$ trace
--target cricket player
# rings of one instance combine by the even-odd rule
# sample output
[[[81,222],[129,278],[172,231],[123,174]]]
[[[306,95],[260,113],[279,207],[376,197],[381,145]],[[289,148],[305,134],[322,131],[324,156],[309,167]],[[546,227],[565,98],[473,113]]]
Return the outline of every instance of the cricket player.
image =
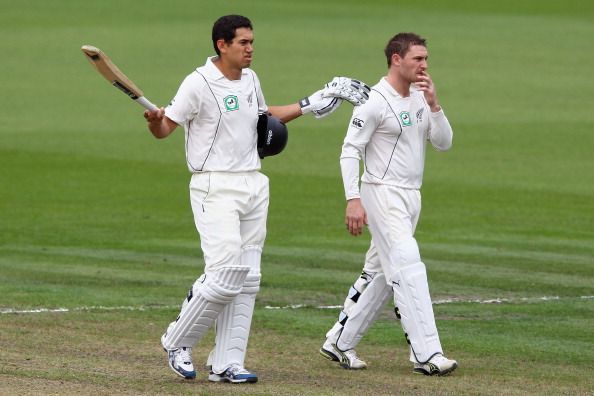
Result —
[[[249,68],[253,58],[254,33],[250,19],[237,15],[228,15],[217,19],[212,30],[212,42],[216,53],[184,79],[168,107],[144,113],[149,129],[156,138],[167,138],[179,125],[184,127],[187,165],[192,175],[189,187],[191,204],[196,227],[199,233],[205,264],[204,272],[191,287],[176,320],[171,322],[161,339],[162,346],[167,352],[169,365],[175,373],[187,379],[194,379],[196,375],[191,356],[191,349],[216,321],[216,343],[211,355],[210,382],[257,382],[257,375],[245,369],[244,362],[256,296],[260,286],[260,261],[265,238],[269,195],[268,177],[259,172],[261,164],[257,149],[257,126],[260,115],[268,113],[285,123],[310,112],[318,119],[331,114],[345,99],[357,106],[368,98],[369,87],[359,81],[344,77],[336,77],[322,89],[297,103],[281,106],[267,106],[257,74]]]
[[[389,298],[393,296],[397,314],[410,347],[410,360],[413,364],[413,372],[428,375],[446,375],[456,369],[458,363],[444,356],[433,314],[425,266],[421,259],[414,235],[421,209],[421,189],[427,140],[438,150],[445,151],[451,147],[453,135],[452,129],[439,103],[431,76],[427,73],[428,63],[426,40],[413,33],[399,33],[390,40],[385,49],[389,71],[372,89],[369,100],[364,104],[354,109],[342,149],[340,164],[347,203],[345,220],[348,231],[355,236],[360,235],[364,226],[368,224],[372,239],[361,275],[350,289],[338,320],[326,335],[326,340],[320,350],[321,355],[348,369],[364,369],[367,365],[355,352],[356,346]],[[359,162],[364,161],[364,170],[359,188]]]

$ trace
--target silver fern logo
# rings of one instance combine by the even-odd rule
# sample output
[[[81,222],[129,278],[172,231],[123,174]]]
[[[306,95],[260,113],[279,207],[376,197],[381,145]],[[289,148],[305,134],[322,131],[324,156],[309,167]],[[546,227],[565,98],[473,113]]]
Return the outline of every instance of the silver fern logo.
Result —
[[[424,108],[420,108],[416,113],[416,118],[417,124],[420,124],[422,121],[423,114],[424,112]]]

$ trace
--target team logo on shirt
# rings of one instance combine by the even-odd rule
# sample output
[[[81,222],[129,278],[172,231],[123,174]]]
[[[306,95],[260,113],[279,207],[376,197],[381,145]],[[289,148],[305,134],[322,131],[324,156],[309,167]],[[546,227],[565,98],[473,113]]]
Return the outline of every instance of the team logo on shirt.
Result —
[[[239,102],[237,96],[233,95],[228,95],[223,99],[224,105],[227,111],[234,111],[239,109]]]
[[[410,114],[406,111],[401,111],[403,112],[399,113],[399,117],[401,121],[403,126],[411,126],[412,124],[412,122]]]

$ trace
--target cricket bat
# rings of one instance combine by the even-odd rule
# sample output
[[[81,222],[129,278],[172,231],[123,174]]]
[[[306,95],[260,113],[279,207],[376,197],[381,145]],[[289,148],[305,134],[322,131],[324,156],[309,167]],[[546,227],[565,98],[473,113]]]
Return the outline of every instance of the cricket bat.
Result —
[[[105,53],[98,48],[90,45],[84,45],[80,48],[90,63],[96,68],[98,72],[114,86],[123,92],[132,99],[148,110],[158,110],[157,106],[144,97],[144,93],[117,67]]]

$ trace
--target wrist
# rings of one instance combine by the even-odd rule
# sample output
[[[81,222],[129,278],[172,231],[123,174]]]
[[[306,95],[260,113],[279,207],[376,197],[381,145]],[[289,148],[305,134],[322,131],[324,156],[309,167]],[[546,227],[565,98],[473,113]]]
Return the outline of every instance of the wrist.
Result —
[[[300,99],[298,103],[302,114],[306,114],[312,111],[312,108],[311,103],[309,97],[308,98],[307,96],[301,99]]]

